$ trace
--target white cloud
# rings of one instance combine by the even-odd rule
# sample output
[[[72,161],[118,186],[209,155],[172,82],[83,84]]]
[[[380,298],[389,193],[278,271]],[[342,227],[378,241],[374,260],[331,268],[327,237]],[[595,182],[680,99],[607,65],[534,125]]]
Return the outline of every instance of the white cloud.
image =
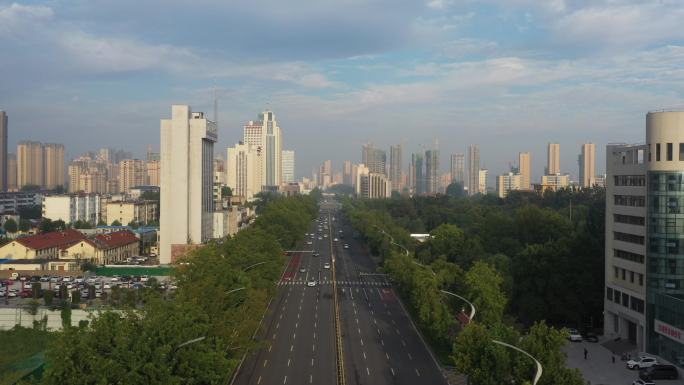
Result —
[[[0,8],[0,38],[5,37],[21,37],[21,32],[26,29],[30,28],[36,24],[52,19],[54,14],[51,8],[40,6],[30,6],[14,3],[4,8]]]

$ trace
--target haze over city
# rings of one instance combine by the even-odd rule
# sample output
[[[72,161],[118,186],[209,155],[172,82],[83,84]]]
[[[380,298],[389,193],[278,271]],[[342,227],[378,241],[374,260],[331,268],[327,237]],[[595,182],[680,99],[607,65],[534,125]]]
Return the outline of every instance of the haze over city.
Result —
[[[626,1],[491,1],[479,2],[439,0],[398,2],[381,0],[344,2],[272,1],[203,2],[191,6],[181,2],[138,2],[36,1],[28,3],[0,2],[0,47],[6,54],[0,64],[0,105],[10,116],[9,148],[26,139],[64,143],[68,159],[103,146],[128,149],[141,158],[149,144],[159,144],[159,120],[167,117],[171,103],[188,104],[212,117],[212,86],[219,87],[219,148],[224,149],[242,139],[242,125],[268,107],[277,113],[285,138],[284,148],[297,151],[296,177],[307,176],[325,159],[332,159],[336,170],[346,158],[359,162],[361,145],[369,141],[382,148],[404,141],[406,154],[440,143],[442,171],[447,171],[449,153],[464,152],[469,143],[480,143],[482,164],[495,176],[516,162],[518,152],[531,151],[533,179],[542,175],[548,141],[561,143],[561,169],[576,178],[580,143],[596,142],[598,159],[603,159],[605,143],[643,141],[644,114],[650,110],[681,106],[684,59],[682,20],[684,5],[679,2]],[[597,171],[603,173],[604,164],[600,160]]]

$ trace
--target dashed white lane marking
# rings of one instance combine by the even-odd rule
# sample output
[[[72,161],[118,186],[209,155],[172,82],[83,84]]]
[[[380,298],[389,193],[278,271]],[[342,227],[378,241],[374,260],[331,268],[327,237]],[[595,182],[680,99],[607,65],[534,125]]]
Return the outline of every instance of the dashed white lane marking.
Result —
[[[378,327],[377,332],[380,336],[381,333],[379,328]]]
[[[298,322],[296,322],[295,326],[295,330],[298,326]]]
[[[400,334],[400,332],[398,328],[395,328],[397,334]]]
[[[262,378],[263,377],[259,376],[257,381],[257,385],[260,384]]]
[[[370,375],[370,372],[368,367],[366,368],[367,372],[367,375]]]
[[[381,345],[384,346],[384,341],[385,340],[381,339]]]
[[[312,383],[313,379],[312,375],[310,375],[309,383]]]
[[[419,376],[420,378],[420,373],[416,367],[415,370],[415,371],[418,377]]]
[[[274,333],[272,337],[272,338],[274,341],[276,337],[276,333]]]
[[[389,360],[389,356],[387,352],[385,352],[385,353],[387,360]]]
[[[286,384],[287,380],[287,376],[284,376],[283,384]]]
[[[289,368],[291,361],[291,359],[288,359],[287,365]]]
[[[312,358],[311,361],[311,365],[313,368],[314,364],[314,358]]]
[[[295,346],[291,345],[291,347],[290,351],[292,352],[293,351],[293,347]]]
[[[279,327],[279,321],[276,326],[276,329],[280,328]]]
[[[407,353],[410,360],[412,360],[412,355],[409,353]]]
[[[364,345],[363,340],[364,339],[360,339],[360,342],[362,346]]]
[[[357,328],[358,333],[361,334],[360,328]]]
[[[363,358],[366,359],[367,358],[366,355],[365,350],[363,353]]]
[[[395,376],[395,373],[393,368],[390,368],[392,375]]]
[[[315,345],[316,344],[312,345],[312,351],[315,351]]]
[[[401,342],[404,347],[406,347],[406,344],[404,340],[402,338]]]
[[[293,339],[296,339],[296,333],[297,332],[293,333]]]
[[[263,367],[266,367],[268,360],[264,360]]]
[[[272,348],[272,345],[269,345],[269,347],[268,351],[271,352]]]
[[[377,322],[375,318],[373,318],[373,321],[376,326],[377,324]]]

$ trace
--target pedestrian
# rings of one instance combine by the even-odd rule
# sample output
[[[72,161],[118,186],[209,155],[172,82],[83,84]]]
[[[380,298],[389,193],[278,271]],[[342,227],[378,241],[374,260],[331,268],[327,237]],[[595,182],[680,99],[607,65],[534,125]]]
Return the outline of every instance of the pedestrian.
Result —
[[[588,352],[586,348],[584,348],[584,358],[586,361],[588,353]]]

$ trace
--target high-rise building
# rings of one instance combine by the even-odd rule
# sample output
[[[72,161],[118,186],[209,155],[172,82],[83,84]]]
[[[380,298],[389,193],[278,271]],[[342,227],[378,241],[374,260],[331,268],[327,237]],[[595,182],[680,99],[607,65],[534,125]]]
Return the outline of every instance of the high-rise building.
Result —
[[[80,157],[71,161],[67,168],[69,181],[68,186],[68,193],[74,193],[80,191],[80,187],[79,187],[81,175],[85,173],[89,169],[90,165],[90,158],[84,157]]]
[[[213,148],[218,136],[215,123],[205,118],[203,112],[193,112],[189,105],[173,105],[171,119],[162,119],[160,125],[161,148],[160,213],[160,234],[159,239],[161,264],[170,264],[187,250],[187,245],[203,243],[210,239],[213,234],[212,228],[213,220]]]
[[[646,143],[648,147],[646,182],[646,256],[646,317],[647,323],[646,352],[658,355],[684,369],[684,234],[681,229],[684,228],[683,206],[684,198],[684,184],[681,180],[684,170],[684,111],[671,111],[669,112],[649,112],[646,117]],[[627,273],[627,278],[631,280],[631,274]],[[630,301],[630,309],[635,306]]]
[[[282,136],[280,127],[277,124],[274,112],[267,110],[259,114],[259,121],[249,121],[244,127],[244,143],[252,146],[258,152],[263,154],[258,157],[262,186],[279,186],[282,181],[281,173],[282,151]]]
[[[233,147],[227,149],[226,168],[226,183],[231,189],[234,196],[241,196],[250,201],[255,195],[261,191],[261,169],[259,168],[260,162],[258,158],[262,154],[249,144],[238,143]]]
[[[343,179],[342,183],[349,186],[355,185],[352,179],[352,162],[347,160],[345,160],[343,164]]]
[[[469,145],[468,150],[468,195],[472,196],[478,194],[480,191],[479,187],[480,185],[479,181],[480,177],[480,152],[479,145]]]
[[[131,188],[138,186],[145,185],[147,180],[146,166],[145,161],[138,159],[124,159],[119,162],[119,188],[121,193],[128,193]]]
[[[28,185],[43,187],[44,175],[44,154],[41,142],[27,141],[18,142],[17,149],[17,180],[18,188],[20,189]]]
[[[646,321],[647,267],[647,248],[650,241],[647,226],[647,166],[645,157],[648,152],[648,145],[619,145],[607,145],[606,152],[606,165],[607,181],[606,185],[605,270],[604,330],[606,336],[612,339],[619,336],[635,345],[638,351],[646,351],[646,337],[649,327]],[[682,245],[674,240],[674,245]],[[658,239],[654,238],[657,245]]]
[[[425,194],[426,184],[424,170],[424,159],[423,154],[418,153],[414,153],[412,156],[409,175],[410,179],[411,192],[415,195],[421,195]]]
[[[522,175],[517,173],[509,172],[509,173],[498,176],[496,186],[497,194],[499,198],[506,198],[506,197],[510,191],[514,191],[521,190]]]
[[[386,174],[386,155],[385,151],[378,149],[374,148],[372,144],[367,144],[362,146],[362,162],[369,170],[369,172],[373,173]]]
[[[547,150],[547,162],[546,175],[554,175],[560,173],[560,144],[556,143],[549,143]]]
[[[17,158],[15,153],[9,153],[8,156],[7,166],[8,170],[7,172],[8,178],[7,191],[14,191],[18,189],[17,184]]]
[[[487,194],[488,169],[480,169],[478,173],[478,193],[483,194]]]
[[[579,182],[582,187],[591,187],[595,184],[596,164],[596,149],[594,143],[586,143],[581,146],[581,152],[578,159],[579,167]]]
[[[439,150],[427,150],[425,153],[425,176],[426,184],[425,182],[426,190],[426,194],[437,194],[439,191]]]
[[[451,154],[451,183],[460,183],[463,185],[465,181],[464,156],[465,155],[461,153]]]
[[[81,191],[87,194],[97,193],[99,194],[103,194],[107,193],[107,186],[106,179],[104,174],[100,172],[95,170],[91,170],[79,175],[78,191]]]
[[[159,153],[153,151],[153,147],[152,145],[148,145],[146,159],[148,162],[153,161],[158,161],[160,160],[160,156]]]
[[[385,174],[377,173],[372,173],[365,165],[361,164],[358,168],[356,188],[356,192],[359,197],[368,199],[379,198],[386,198],[391,196],[391,183]]]
[[[6,191],[8,188],[8,119],[7,115],[5,111],[0,110],[0,191]]]
[[[295,152],[292,150],[282,150],[282,183],[295,183]]]
[[[403,191],[402,164],[403,146],[400,144],[390,147],[390,167],[389,178],[391,182],[393,191]]]
[[[43,187],[46,189],[51,190],[58,187],[65,188],[65,150],[63,144],[47,143],[43,145],[44,157],[44,180]]]
[[[520,175],[520,183],[519,190],[529,190],[531,186],[531,156],[530,152],[519,152],[519,166],[518,171]]]
[[[153,186],[160,186],[160,160],[156,159],[157,160],[153,159],[146,162],[146,176],[147,180],[146,184]]]

